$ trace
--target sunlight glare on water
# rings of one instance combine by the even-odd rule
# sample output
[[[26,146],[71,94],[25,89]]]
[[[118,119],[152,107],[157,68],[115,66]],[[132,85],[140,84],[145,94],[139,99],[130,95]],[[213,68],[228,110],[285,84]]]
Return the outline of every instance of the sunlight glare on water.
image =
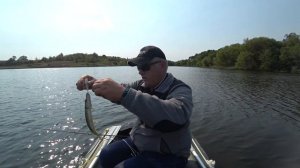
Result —
[[[209,156],[216,161],[216,168],[229,167],[253,167],[257,168],[264,167],[284,167],[295,168],[300,165],[300,98],[300,76],[291,74],[264,73],[178,67],[170,67],[169,70],[174,76],[190,85],[193,91],[194,110],[191,121],[191,130]],[[0,162],[2,167],[77,167],[80,160],[87,152],[95,141],[86,124],[84,116],[84,106],[85,92],[77,91],[75,84],[79,77],[85,74],[89,74],[98,78],[109,77],[117,81],[126,83],[134,81],[140,78],[135,68],[127,67],[97,67],[93,68],[71,68],[0,70],[1,83],[0,91],[1,95],[6,95],[0,97],[0,147],[4,152],[0,152]],[[135,117],[122,107],[91,94],[94,111],[93,115],[97,130],[101,131],[107,127],[132,121]],[[129,75],[124,79],[124,72]]]

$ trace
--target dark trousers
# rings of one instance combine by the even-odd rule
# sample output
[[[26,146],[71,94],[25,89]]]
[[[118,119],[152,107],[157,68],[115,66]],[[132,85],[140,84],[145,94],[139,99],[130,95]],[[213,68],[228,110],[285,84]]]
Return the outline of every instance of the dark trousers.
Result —
[[[108,145],[101,151],[97,165],[103,168],[114,168],[112,167],[121,168],[184,168],[187,163],[187,159],[185,158],[169,154],[163,154],[155,152],[140,152],[136,154],[131,151],[138,151],[136,147],[130,138],[126,138],[126,139],[119,141],[113,143]]]

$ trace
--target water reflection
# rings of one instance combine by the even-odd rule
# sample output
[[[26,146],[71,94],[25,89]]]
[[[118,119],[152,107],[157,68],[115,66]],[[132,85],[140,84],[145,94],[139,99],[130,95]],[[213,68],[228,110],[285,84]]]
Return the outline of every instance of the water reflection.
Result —
[[[300,163],[300,147],[298,144],[300,137],[299,130],[300,126],[299,109],[296,107],[299,106],[300,85],[295,85],[295,82],[299,84],[300,78],[296,75],[275,74],[232,71],[224,71],[212,70],[214,73],[194,79],[193,83],[201,83],[195,87],[199,94],[195,95],[197,101],[194,108],[193,121],[193,129],[196,135],[210,156],[217,160],[217,167],[294,167]],[[289,153],[293,150],[293,154]]]
[[[189,84],[193,88],[194,109],[191,126],[193,133],[210,156],[217,161],[217,168],[228,167],[297,167],[300,163],[300,147],[299,143],[300,137],[300,75],[248,72],[194,68],[170,67],[169,70],[178,78]],[[1,70],[0,75],[2,81],[0,89],[1,95],[6,95],[0,97],[0,141],[1,149],[9,152],[0,153],[1,166],[8,167],[76,167],[80,159],[86,153],[93,143],[95,138],[89,131],[84,119],[84,103],[85,93],[77,91],[74,84],[78,77],[84,74],[89,74],[99,77],[110,77],[121,82],[129,82],[140,78],[135,68],[121,67],[101,67],[97,68],[73,68],[51,69]],[[94,110],[93,114],[96,126],[99,131],[108,126],[125,123],[133,120],[133,115],[127,112],[124,108],[92,95],[92,99]],[[128,78],[124,79],[124,72],[129,73]]]

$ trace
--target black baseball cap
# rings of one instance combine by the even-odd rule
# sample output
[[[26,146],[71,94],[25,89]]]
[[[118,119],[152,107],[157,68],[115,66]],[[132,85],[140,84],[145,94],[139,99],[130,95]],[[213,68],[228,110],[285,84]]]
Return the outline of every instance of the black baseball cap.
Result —
[[[151,60],[156,57],[159,58],[166,59],[165,55],[161,49],[155,46],[144,46],[140,51],[140,52],[137,57],[132,59],[128,61],[128,65],[131,66],[144,65],[150,63]]]

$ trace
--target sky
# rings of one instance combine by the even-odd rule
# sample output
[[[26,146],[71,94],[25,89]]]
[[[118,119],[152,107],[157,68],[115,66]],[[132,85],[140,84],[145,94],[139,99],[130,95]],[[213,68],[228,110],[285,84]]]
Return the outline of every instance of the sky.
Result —
[[[19,57],[24,55],[31,59],[53,56],[63,53],[64,55],[76,53],[95,53],[99,55],[116,56],[124,58],[132,58],[137,56],[141,48],[148,45],[155,45],[163,50],[168,60],[176,61],[184,59],[207,50],[215,50],[236,43],[242,44],[245,38],[268,37],[281,41],[285,35],[293,32],[300,35],[300,0],[151,0],[147,1],[139,0],[0,0],[0,60],[7,60],[13,56]]]

